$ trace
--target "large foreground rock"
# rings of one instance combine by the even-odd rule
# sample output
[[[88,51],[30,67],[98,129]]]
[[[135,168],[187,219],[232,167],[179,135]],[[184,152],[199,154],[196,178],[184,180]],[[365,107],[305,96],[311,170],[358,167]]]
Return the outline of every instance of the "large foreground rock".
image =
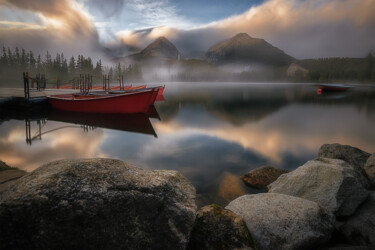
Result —
[[[333,230],[334,216],[330,213],[325,211],[315,202],[287,195],[267,193],[266,194],[246,195],[240,197],[231,202],[226,208],[241,216],[244,220],[254,240],[257,249],[307,249],[312,248],[329,240]]]
[[[336,143],[334,144],[326,144],[322,145],[318,152],[318,156],[323,158],[340,159],[345,161],[353,166],[356,173],[357,178],[359,179],[363,186],[367,188],[371,185],[369,180],[364,170],[364,167],[368,158],[370,157],[370,154],[357,148],[353,147],[349,145],[343,145]]]
[[[364,169],[368,177],[371,182],[372,186],[375,187],[375,153],[373,153],[368,159],[365,165]]]
[[[180,249],[185,249],[194,221],[196,207],[194,200],[195,191],[187,179],[177,172],[173,171],[148,171],[138,168],[119,160],[107,159],[86,159],[84,160],[63,160],[50,163],[43,166],[18,180],[0,195],[0,245],[2,249]]]
[[[361,205],[353,216],[349,217],[347,221],[340,227],[340,231],[344,234],[351,243],[363,245],[372,246],[375,250],[375,191],[372,191],[369,196],[367,200]]]
[[[361,184],[355,176],[354,172],[351,165],[344,161],[336,159],[321,158],[310,161],[290,173],[280,176],[276,181],[269,185],[269,192],[274,193],[280,193],[298,197],[314,201],[329,211],[338,216],[345,216],[352,215],[356,209],[368,196],[368,192]]]
[[[192,250],[227,249],[252,249],[253,244],[251,236],[245,223],[242,218],[231,211],[224,209],[217,205],[210,205],[201,208],[197,213],[196,219],[191,236],[188,248]]]
[[[248,173],[242,176],[241,177],[245,184],[251,187],[253,187],[259,189],[267,189],[267,186],[273,182],[281,175],[285,173],[288,173],[290,171],[283,169],[279,169],[269,166],[264,166],[259,168],[252,170]]]

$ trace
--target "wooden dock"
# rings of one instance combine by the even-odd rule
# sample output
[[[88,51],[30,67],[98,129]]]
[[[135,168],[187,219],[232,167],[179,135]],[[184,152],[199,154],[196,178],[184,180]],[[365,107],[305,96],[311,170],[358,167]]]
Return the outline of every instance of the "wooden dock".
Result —
[[[77,93],[81,90],[77,89],[44,89],[42,90],[30,90],[30,98],[45,97],[52,95],[60,94]],[[24,97],[25,95],[24,88],[0,88],[0,98],[7,98]]]

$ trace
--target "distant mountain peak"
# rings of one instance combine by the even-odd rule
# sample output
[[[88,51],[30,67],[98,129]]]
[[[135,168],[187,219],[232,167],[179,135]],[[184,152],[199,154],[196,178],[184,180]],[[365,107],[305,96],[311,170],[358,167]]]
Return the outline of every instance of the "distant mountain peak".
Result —
[[[181,53],[178,50],[173,43],[171,43],[168,39],[163,36],[161,36],[156,39],[140,52],[132,55],[128,57],[130,57],[134,59],[142,59],[163,58],[167,58],[178,59],[178,57]]]
[[[157,42],[162,42],[171,43],[166,37],[162,36],[159,37],[153,41],[156,42],[159,41]]]
[[[233,38],[232,36],[232,39],[240,39],[253,38],[246,33],[240,33],[236,34]]]
[[[240,33],[236,35],[211,47],[206,53],[206,57],[210,62],[218,64],[235,63],[251,63],[274,64],[289,64],[295,59],[290,56],[286,54],[281,50],[273,46],[264,40],[265,39],[254,38],[250,36],[246,33]]]

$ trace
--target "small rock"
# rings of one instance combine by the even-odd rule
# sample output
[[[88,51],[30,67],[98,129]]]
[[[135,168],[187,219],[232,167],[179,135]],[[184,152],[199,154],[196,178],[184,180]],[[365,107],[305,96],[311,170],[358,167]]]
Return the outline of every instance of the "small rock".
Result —
[[[375,247],[375,191],[371,191],[369,196],[366,200],[357,210],[355,214],[348,218],[348,220],[340,227],[340,231],[344,234],[349,241],[355,244],[365,245]]]
[[[285,194],[302,198],[317,202],[319,205],[338,216],[348,216],[353,214],[358,206],[368,197],[368,191],[363,187],[355,176],[353,167],[346,162],[338,159],[319,158],[318,160],[309,161],[302,166],[287,174],[280,176],[276,181],[269,185],[269,192]]]
[[[138,168],[119,160],[107,159],[83,159],[79,160],[63,160],[49,163],[22,177],[0,194],[0,245],[2,249],[185,249],[194,223],[196,207],[194,199],[195,190],[185,177],[175,171],[149,171]]]
[[[353,147],[349,145],[343,145],[336,143],[334,144],[325,144],[321,146],[318,153],[318,157],[344,160],[353,166],[357,176],[362,184],[365,188],[369,188],[371,184],[364,170],[364,166],[367,160],[370,156],[370,154],[357,148]]]
[[[375,187],[375,153],[373,153],[368,159],[365,165],[364,169],[367,175],[367,176],[371,182],[372,186]]]
[[[248,173],[242,176],[241,177],[241,178],[245,184],[251,187],[259,189],[267,189],[267,186],[273,182],[281,175],[289,172],[288,170],[275,168],[270,166],[264,166],[259,168],[252,170]]]
[[[245,195],[240,197],[231,202],[226,208],[241,216],[246,223],[257,249],[307,249],[312,248],[328,241],[334,228],[333,224],[335,220],[334,216],[330,213],[325,211],[315,202],[287,195],[272,193],[263,193],[265,194]]]
[[[231,211],[223,208],[217,205],[210,205],[201,208],[197,213],[196,220],[192,231],[188,248],[192,250],[207,249],[252,249],[253,245],[252,239],[248,229],[247,228],[245,223],[242,218]]]

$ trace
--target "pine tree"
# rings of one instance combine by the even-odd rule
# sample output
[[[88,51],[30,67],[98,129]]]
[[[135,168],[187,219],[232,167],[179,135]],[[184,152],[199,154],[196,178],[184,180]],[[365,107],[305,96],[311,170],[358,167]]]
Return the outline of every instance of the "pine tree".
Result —
[[[23,70],[26,70],[27,68],[28,62],[29,64],[28,55],[26,53],[25,49],[23,47],[21,51],[21,54],[20,65]]]
[[[46,72],[47,73],[51,71],[52,67],[52,58],[49,52],[47,50],[44,63],[44,68]]]
[[[86,70],[88,74],[89,73],[92,74],[94,66],[93,68],[93,66],[92,59],[89,57],[88,56],[86,63],[87,61],[87,66]]]
[[[69,74],[70,78],[74,77],[76,73],[76,68],[75,59],[73,55],[70,59],[69,66]]]
[[[116,67],[115,72],[115,77],[116,79],[121,77],[122,72],[121,67],[121,63],[119,62]]]
[[[110,67],[109,73],[108,73],[110,81],[113,79],[113,69],[114,68]]]
[[[3,52],[0,60],[1,64],[1,68],[6,67],[8,67],[8,61],[6,52],[6,48],[3,46],[2,52]]]
[[[37,60],[35,60],[33,52],[30,49],[29,54],[29,71],[31,72],[35,72],[36,66],[35,67],[36,61]]]
[[[69,73],[68,67],[67,60],[64,58],[62,62],[61,70],[62,78],[64,79],[68,79],[68,71]]]
[[[77,65],[76,69],[78,73],[82,73],[82,57],[83,56],[79,55],[78,54]]]
[[[36,69],[37,73],[40,73],[44,71],[43,68],[43,63],[42,61],[41,56],[39,53],[36,61]]]
[[[18,47],[15,48],[14,59],[13,61],[14,63],[17,67],[21,65],[21,58],[20,53]]]
[[[8,58],[7,56],[8,62],[8,66],[10,66],[10,67],[14,65],[14,62],[13,55],[9,47],[8,48]]]
[[[100,78],[102,77],[102,64],[100,59],[98,62],[97,60],[96,66],[94,70],[95,77],[96,76]]]

